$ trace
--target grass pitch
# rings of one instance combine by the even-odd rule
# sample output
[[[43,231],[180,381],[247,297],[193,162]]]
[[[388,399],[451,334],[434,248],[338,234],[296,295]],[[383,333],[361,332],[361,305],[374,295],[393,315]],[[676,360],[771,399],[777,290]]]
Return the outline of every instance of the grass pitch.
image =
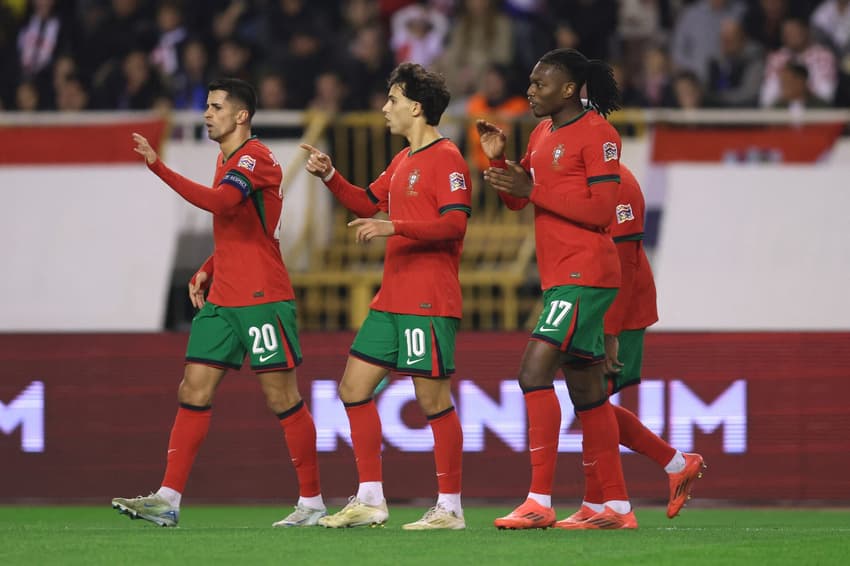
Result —
[[[504,507],[471,507],[466,509],[467,531],[450,532],[405,532],[400,525],[418,519],[426,509],[391,505],[389,522],[385,527],[338,530],[320,528],[272,529],[271,524],[290,512],[289,508],[233,506],[226,507],[188,506],[181,512],[181,527],[173,529],[161,528],[143,521],[132,521],[112,510],[108,503],[100,507],[38,507],[12,506],[0,507],[0,564],[135,564],[178,565],[199,564],[390,565],[510,564],[514,566],[554,564],[630,565],[634,564],[671,565],[827,565],[846,563],[850,547],[850,510],[774,509],[686,509],[678,519],[668,521],[662,509],[638,509],[636,513],[640,526],[638,531],[499,531],[492,526],[492,519],[510,511]],[[573,510],[560,508],[559,518]]]

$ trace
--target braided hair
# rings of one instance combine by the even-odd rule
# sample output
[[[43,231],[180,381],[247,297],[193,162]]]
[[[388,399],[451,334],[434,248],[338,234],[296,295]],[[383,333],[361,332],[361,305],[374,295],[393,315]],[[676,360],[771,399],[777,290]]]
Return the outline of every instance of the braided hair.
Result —
[[[582,86],[587,84],[587,98],[590,104],[601,114],[605,116],[620,108],[620,92],[611,67],[603,61],[594,59],[588,59],[576,49],[562,48],[549,51],[540,58],[539,63],[558,67],[567,73],[577,86],[577,92],[580,92]]]

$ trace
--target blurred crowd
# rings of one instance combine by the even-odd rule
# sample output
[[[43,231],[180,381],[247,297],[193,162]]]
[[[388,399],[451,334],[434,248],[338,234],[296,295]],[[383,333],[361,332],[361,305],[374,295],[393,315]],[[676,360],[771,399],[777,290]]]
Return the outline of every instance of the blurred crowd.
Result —
[[[207,83],[212,77],[234,76],[256,84],[261,109],[320,109],[338,111],[380,108],[385,100],[385,79],[397,62],[413,61],[444,73],[456,103],[476,114],[518,115],[527,111],[524,96],[529,71],[541,54],[554,47],[575,47],[590,57],[609,61],[622,88],[624,106],[688,108],[850,107],[850,0],[177,0],[0,0],[0,64],[2,68],[1,106],[10,110],[148,109],[153,108],[200,109],[205,105]]]

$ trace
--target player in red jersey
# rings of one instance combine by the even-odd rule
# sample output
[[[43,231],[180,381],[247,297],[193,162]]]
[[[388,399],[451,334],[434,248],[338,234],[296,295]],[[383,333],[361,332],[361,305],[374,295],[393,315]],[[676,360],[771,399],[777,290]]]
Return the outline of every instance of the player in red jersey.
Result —
[[[606,313],[604,321],[607,377],[609,394],[615,393],[626,387],[640,383],[645,329],[657,322],[656,291],[651,268],[643,246],[645,203],[639,184],[630,170],[621,163],[620,170],[621,179],[619,196],[615,211],[615,219],[611,226],[611,235],[616,245],[621,265],[622,280],[618,294]],[[682,454],[646,427],[634,413],[622,407],[613,405],[619,431],[620,443],[634,451],[645,455],[654,461],[668,473],[670,492],[667,514],[671,519],[676,516],[688,499],[694,481],[700,477],[705,466],[700,454]],[[556,524],[556,528],[583,529],[589,526],[588,520],[603,509],[603,498],[598,471],[595,466],[584,466],[585,493],[580,510]]]
[[[388,100],[382,109],[391,132],[406,137],[410,147],[398,153],[384,172],[365,190],[351,184],[334,168],[329,157],[312,146],[302,145],[310,154],[305,168],[321,179],[342,204],[359,217],[348,224],[356,229],[357,241],[366,242],[378,237],[388,237],[382,284],[353,343],[338,391],[349,419],[360,484],[357,493],[339,513],[320,519],[319,524],[329,527],[349,527],[384,523],[389,518],[382,486],[381,449],[381,424],[373,397],[374,388],[391,369],[412,376],[419,405],[427,417],[434,436],[434,452],[439,495],[435,506],[420,520],[403,526],[407,530],[465,529],[460,497],[461,485],[462,430],[451,400],[449,376],[454,372],[455,336],[462,313],[458,274],[460,254],[470,211],[470,181],[468,168],[458,148],[435,128],[451,98],[442,77],[410,63],[398,66],[389,78]],[[389,220],[370,218],[380,211],[388,213]]]
[[[620,178],[620,135],[603,117],[616,108],[619,92],[610,67],[602,61],[588,61],[580,52],[570,49],[558,49],[545,54],[533,68],[527,95],[534,115],[544,118],[531,134],[525,155],[520,164],[504,161],[505,135],[499,128],[480,120],[478,124],[483,151],[493,161],[484,176],[510,209],[521,209],[530,202],[535,206],[536,251],[545,306],[524,354],[518,380],[524,393],[529,423],[529,448],[532,466],[531,486],[526,501],[508,515],[495,520],[498,528],[547,528],[557,522],[551,502],[562,412],[552,382],[561,369],[583,430],[583,465],[598,469],[605,509],[587,521],[599,528],[636,528],[637,524],[627,496],[619,451],[617,422],[604,385],[605,356],[603,318],[620,285],[621,273],[616,249],[608,231],[616,207]],[[599,112],[584,109],[579,93],[586,84],[589,100]]]
[[[159,491],[145,497],[112,499],[112,506],[134,518],[141,518],[163,526],[177,526],[181,497],[196,455],[209,429],[214,392],[229,368],[239,369],[247,353],[252,367],[257,374],[269,408],[277,415],[298,477],[300,496],[295,511],[274,526],[312,526],[327,512],[320,491],[316,446],[316,431],[312,416],[301,398],[297,384],[295,368],[302,361],[296,326],[294,296],[277,241],[277,227],[282,207],[280,188],[282,169],[270,150],[251,134],[251,121],[257,104],[254,87],[238,79],[223,79],[210,82],[204,117],[210,138],[220,143],[213,188],[197,184],[166,167],[144,137],[134,133],[135,151],[144,157],[150,170],[187,201],[213,214],[214,253],[190,284],[190,298],[200,310],[193,320],[187,350],[184,376],[178,390],[179,407],[168,445],[166,471]],[[204,301],[203,292],[212,280],[208,299]]]

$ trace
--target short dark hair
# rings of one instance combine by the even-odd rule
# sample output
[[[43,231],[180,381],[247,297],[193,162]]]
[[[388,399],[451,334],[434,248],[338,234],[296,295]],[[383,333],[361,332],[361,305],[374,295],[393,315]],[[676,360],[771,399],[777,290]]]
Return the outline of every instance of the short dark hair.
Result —
[[[387,82],[388,86],[399,85],[406,97],[421,104],[427,125],[438,126],[441,117],[449,103],[451,97],[442,74],[427,71],[422,65],[411,63],[403,63],[396,67],[392,72]]]
[[[211,81],[208,85],[208,92],[218,90],[225,91],[230,99],[231,96],[235,101],[244,105],[249,114],[249,121],[253,118],[257,105],[257,95],[253,86],[249,83],[240,79],[232,78],[222,78]]]

